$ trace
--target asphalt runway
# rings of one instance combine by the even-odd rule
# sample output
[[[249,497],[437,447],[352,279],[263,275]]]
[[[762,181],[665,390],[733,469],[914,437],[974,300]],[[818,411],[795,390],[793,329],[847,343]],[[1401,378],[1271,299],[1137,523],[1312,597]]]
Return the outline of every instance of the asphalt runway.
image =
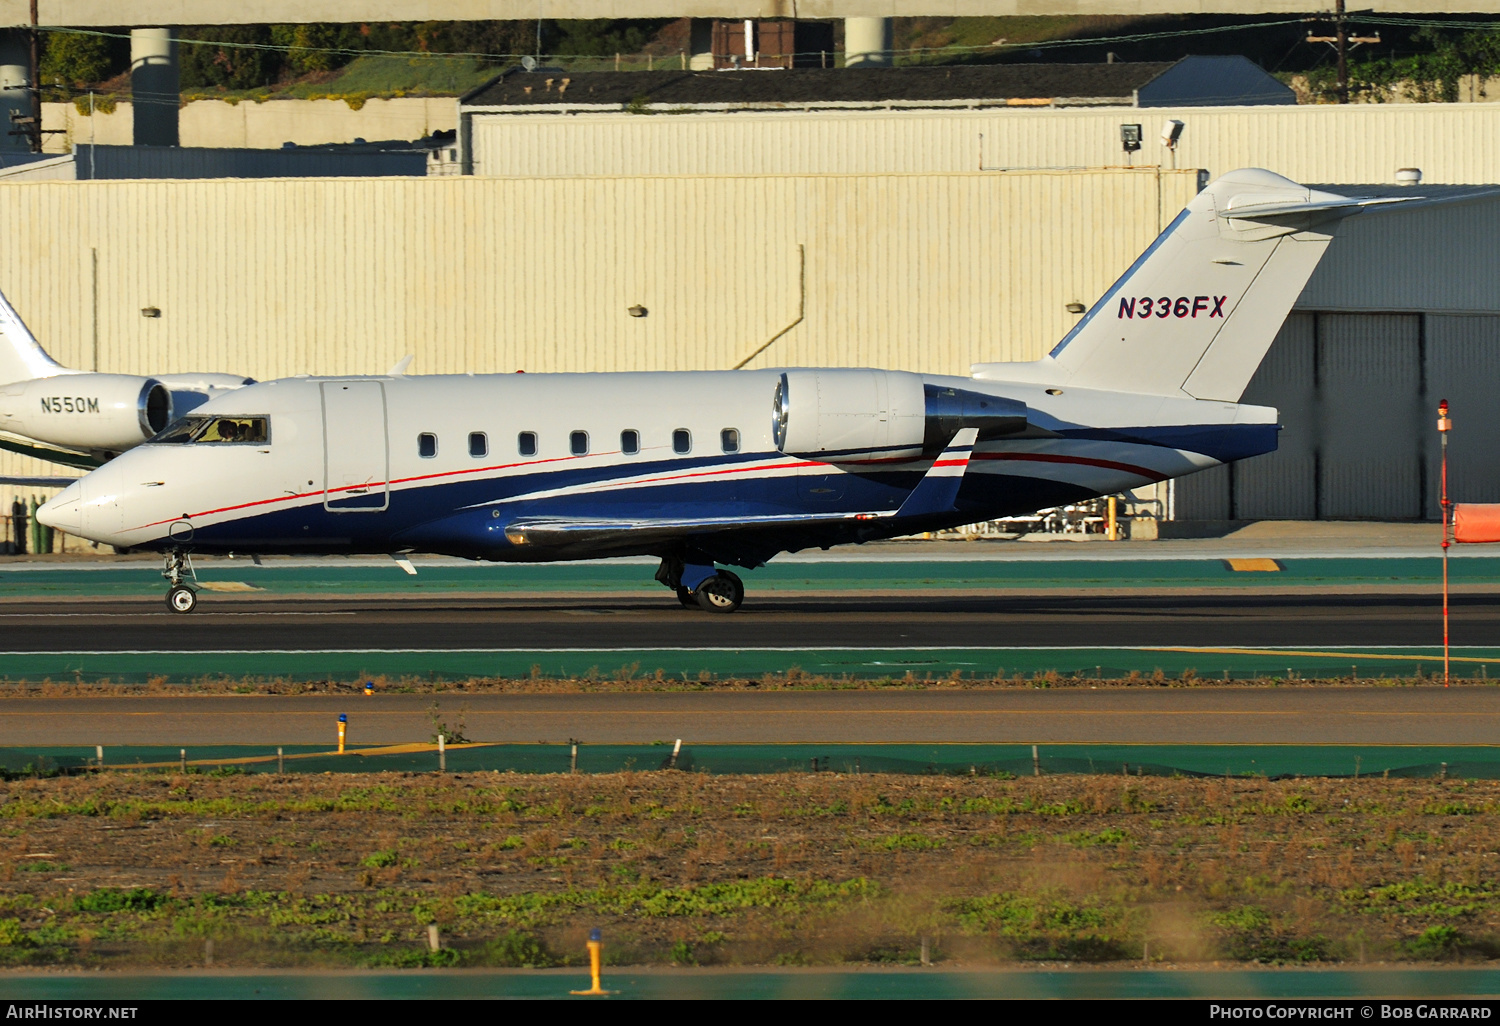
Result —
[[[968,646],[1354,646],[1429,645],[1439,636],[1440,599],[1434,594],[1411,591],[1270,594],[1248,589],[1157,593],[904,594],[892,596],[751,597],[739,612],[727,616],[680,608],[672,597],[557,596],[535,597],[377,597],[327,600],[243,599],[206,594],[195,614],[171,614],[158,599],[82,600],[27,609],[14,602],[0,607],[0,652],[400,649],[404,650],[718,647],[741,648]],[[1492,645],[1500,635],[1500,593],[1455,595],[1452,607],[1453,645]]]
[[[540,695],[454,694],[428,695],[327,696],[149,696],[110,698],[7,698],[0,702],[0,745],[333,744],[338,714],[349,715],[349,741],[362,744],[392,744],[429,740],[435,718],[462,729],[467,738],[480,742],[625,744],[684,739],[685,743],[1023,743],[1481,745],[1500,744],[1500,689],[1482,688],[1226,688],[1139,690],[822,691],[749,693],[657,692]]]

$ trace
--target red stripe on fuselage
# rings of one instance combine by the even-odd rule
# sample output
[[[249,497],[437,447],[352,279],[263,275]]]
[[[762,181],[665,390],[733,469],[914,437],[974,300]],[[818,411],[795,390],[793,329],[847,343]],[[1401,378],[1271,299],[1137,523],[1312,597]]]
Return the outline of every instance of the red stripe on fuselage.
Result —
[[[252,501],[190,514],[189,518],[210,516],[252,508],[263,505],[286,502],[343,492],[351,492],[364,488],[378,487],[386,482],[371,482],[366,485],[351,485]],[[388,483],[392,486],[412,482],[467,475],[585,459],[587,455],[543,459],[393,479]],[[729,468],[642,479],[634,483],[640,484],[768,469],[782,469],[823,465],[815,461],[801,461],[793,463],[776,463],[759,466],[737,465]],[[179,516],[145,524],[128,530],[140,530],[182,520]],[[591,454],[592,455],[617,455],[617,453]]]
[[[998,453],[976,453],[973,458],[981,460],[1005,460],[1052,463],[1089,466],[1123,472],[1155,481],[1166,481],[1169,476],[1151,469],[1114,461],[1083,457],[1046,453],[1020,452],[1002,452]]]

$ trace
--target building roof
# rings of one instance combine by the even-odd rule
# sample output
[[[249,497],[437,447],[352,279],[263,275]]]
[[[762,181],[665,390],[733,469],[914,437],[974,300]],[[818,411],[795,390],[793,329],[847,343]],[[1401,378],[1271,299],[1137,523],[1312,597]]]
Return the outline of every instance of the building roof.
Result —
[[[1174,63],[1016,64],[890,68],[711,71],[584,72],[510,70],[460,98],[464,108],[512,109],[518,112],[573,109],[759,109],[861,107],[1222,105],[1296,102],[1291,91],[1243,57],[1215,58],[1190,57]]]

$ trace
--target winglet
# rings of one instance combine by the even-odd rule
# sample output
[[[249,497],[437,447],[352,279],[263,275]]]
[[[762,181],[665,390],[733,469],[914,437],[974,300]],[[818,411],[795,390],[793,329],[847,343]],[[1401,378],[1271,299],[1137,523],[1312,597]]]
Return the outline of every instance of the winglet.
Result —
[[[970,461],[972,451],[977,439],[978,428],[960,429],[935,460],[927,473],[905,500],[895,514],[896,518],[951,512]]]
[[[414,354],[408,354],[401,359],[389,372],[389,376],[404,376],[414,360]]]

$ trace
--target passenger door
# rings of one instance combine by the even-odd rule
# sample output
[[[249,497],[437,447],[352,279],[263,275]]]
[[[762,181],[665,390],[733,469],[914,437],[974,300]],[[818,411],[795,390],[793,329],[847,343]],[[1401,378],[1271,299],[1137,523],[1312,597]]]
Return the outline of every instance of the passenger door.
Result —
[[[389,503],[389,454],[385,397],[382,383],[377,381],[329,381],[321,383],[325,456],[324,508],[332,512],[377,512],[385,510]]]

